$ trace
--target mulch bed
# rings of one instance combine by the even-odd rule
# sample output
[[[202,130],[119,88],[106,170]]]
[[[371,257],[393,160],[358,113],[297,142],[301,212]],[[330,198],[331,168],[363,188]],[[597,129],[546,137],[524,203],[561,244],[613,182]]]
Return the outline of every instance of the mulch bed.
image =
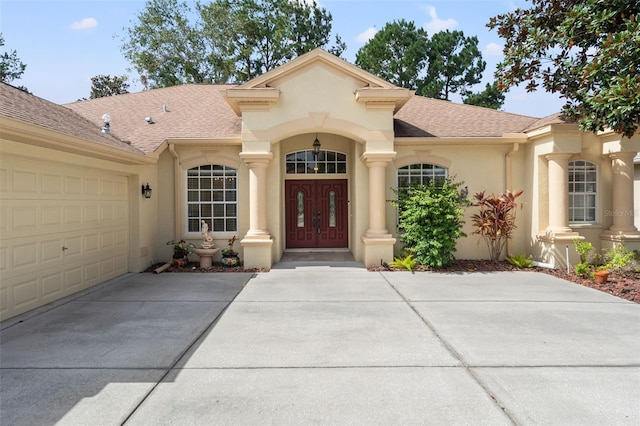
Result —
[[[577,276],[564,270],[534,267],[528,270],[547,274],[610,294],[640,304],[640,271],[630,272],[612,272],[607,282],[601,284],[592,279]],[[456,260],[453,265],[435,270],[431,268],[419,267],[415,271],[460,272],[480,272],[515,271],[520,270],[506,262],[495,263],[485,260]],[[181,268],[172,266],[163,272],[174,273],[198,273],[221,272],[268,272],[268,269],[260,268],[244,269],[242,265],[230,267],[220,264],[214,264],[211,268],[201,269],[198,262],[192,262]],[[393,268],[376,267],[367,269],[371,271],[393,271]],[[152,272],[164,263],[149,266],[145,272]]]

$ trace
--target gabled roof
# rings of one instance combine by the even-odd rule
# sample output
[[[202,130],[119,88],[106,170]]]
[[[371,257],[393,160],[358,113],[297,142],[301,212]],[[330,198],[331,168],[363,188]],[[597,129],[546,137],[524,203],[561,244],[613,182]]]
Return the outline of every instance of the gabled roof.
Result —
[[[101,133],[101,125],[97,126],[72,110],[33,95],[4,83],[0,83],[0,116],[12,119],[57,132],[61,134],[74,136],[83,140],[118,149],[135,154],[143,154],[140,150],[128,144],[124,143],[112,135]]]
[[[67,104],[66,106],[92,121],[95,126],[101,127],[103,114],[108,113],[111,118],[110,129],[112,134],[122,140],[127,141],[146,153],[155,152],[166,139],[212,139],[240,137],[241,129],[241,119],[237,117],[221,96],[221,91],[233,86],[228,85],[189,84],[107,97]],[[154,124],[147,124],[145,117],[150,117]]]
[[[244,89],[269,87],[271,83],[299,70],[306,68],[316,63],[323,63],[339,70],[344,74],[356,80],[361,82],[362,87],[383,88],[394,89],[396,86],[326,51],[321,48],[316,48],[292,60],[249,81],[239,86],[238,89]]]
[[[414,96],[394,115],[394,129],[396,137],[499,137],[506,133],[520,133],[537,121],[538,118],[514,114],[486,108],[418,96]]]
[[[571,124],[576,122],[569,119],[561,112],[560,112],[541,118],[525,129],[523,130],[526,132],[538,129],[548,125],[557,124]]]

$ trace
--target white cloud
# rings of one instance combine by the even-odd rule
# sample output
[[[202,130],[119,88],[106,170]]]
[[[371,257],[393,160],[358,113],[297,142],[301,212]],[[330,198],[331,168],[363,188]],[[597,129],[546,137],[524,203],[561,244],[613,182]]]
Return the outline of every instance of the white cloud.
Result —
[[[94,28],[98,26],[98,21],[94,18],[83,18],[82,20],[74,22],[70,25],[70,28],[74,30],[82,30],[92,28]]]
[[[497,43],[491,42],[486,45],[483,51],[483,55],[488,56],[498,56],[502,55],[503,51],[503,47]]]
[[[356,38],[357,41],[364,44],[373,38],[377,32],[377,31],[374,27],[370,27],[363,32],[359,34]]]
[[[447,19],[445,20],[438,18],[436,8],[432,6],[426,6],[426,10],[430,17],[431,17],[431,21],[425,23],[424,27],[427,31],[428,35],[431,36],[436,33],[445,30],[450,30],[456,27],[459,23],[454,19]]]

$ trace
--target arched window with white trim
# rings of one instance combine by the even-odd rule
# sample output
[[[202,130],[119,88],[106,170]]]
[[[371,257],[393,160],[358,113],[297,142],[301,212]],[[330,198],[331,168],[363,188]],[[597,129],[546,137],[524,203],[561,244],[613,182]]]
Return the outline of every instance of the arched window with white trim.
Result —
[[[442,182],[447,178],[447,169],[437,165],[422,163],[417,163],[398,168],[397,175],[397,187],[402,188],[407,187],[413,184],[417,184],[428,185],[431,181],[435,181],[435,183]]]
[[[598,176],[596,164],[582,160],[577,160],[569,163],[568,168],[569,182],[569,222],[574,224],[587,223],[597,223],[597,178]]]

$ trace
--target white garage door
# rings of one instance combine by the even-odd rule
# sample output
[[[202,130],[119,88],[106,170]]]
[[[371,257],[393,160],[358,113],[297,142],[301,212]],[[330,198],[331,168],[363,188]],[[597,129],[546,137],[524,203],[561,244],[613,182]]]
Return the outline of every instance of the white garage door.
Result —
[[[92,169],[42,161],[3,157],[0,166],[0,319],[9,318],[128,272],[128,177]]]

